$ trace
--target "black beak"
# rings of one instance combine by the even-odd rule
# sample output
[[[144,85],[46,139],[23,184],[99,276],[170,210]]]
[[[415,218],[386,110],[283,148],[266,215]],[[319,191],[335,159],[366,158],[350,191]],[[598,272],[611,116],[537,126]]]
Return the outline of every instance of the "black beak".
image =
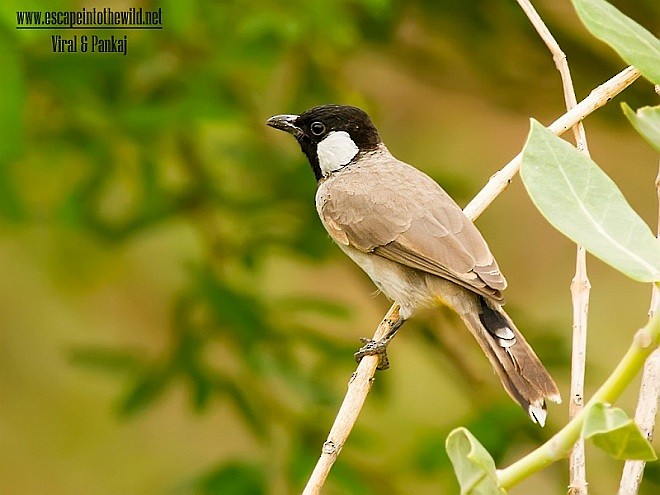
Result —
[[[269,126],[286,132],[291,134],[295,137],[298,138],[303,135],[303,131],[295,125],[295,123],[299,116],[297,115],[277,115],[268,119],[266,123]]]

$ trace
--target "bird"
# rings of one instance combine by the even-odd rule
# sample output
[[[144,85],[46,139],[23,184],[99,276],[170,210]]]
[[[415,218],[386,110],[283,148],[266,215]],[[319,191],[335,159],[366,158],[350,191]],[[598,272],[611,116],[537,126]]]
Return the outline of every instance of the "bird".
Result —
[[[299,114],[275,115],[267,120],[266,125],[293,135],[307,158],[317,181],[315,203],[321,222],[334,242],[369,276],[379,290],[399,306],[400,319],[391,333],[379,342],[371,342],[356,354],[357,358],[367,354],[383,354],[387,345],[402,323],[422,308],[446,305],[459,315],[491,363],[505,390],[528,414],[533,422],[544,426],[547,414],[546,399],[558,403],[562,401],[557,386],[531,347],[502,307],[504,303],[503,292],[507,283],[482,234],[447,192],[427,174],[393,156],[382,141],[376,128],[366,112],[354,106],[332,104],[313,107]],[[382,367],[389,366],[385,357]]]

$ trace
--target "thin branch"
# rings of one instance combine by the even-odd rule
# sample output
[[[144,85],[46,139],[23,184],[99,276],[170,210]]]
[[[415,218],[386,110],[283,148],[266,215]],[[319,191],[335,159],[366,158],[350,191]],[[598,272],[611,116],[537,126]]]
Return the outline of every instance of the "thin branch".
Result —
[[[599,108],[606,104],[638,78],[642,74],[634,67],[630,66],[596,88],[584,99],[569,111],[550,125],[548,129],[556,135],[561,135]],[[474,219],[480,215],[487,207],[509,184],[520,168],[522,155],[518,154],[505,166],[493,175],[485,186],[466,207],[464,211],[469,218]]]
[[[634,419],[649,441],[653,438],[656,417],[660,400],[660,350],[656,350],[647,360],[644,367],[637,406]],[[645,461],[626,461],[623,471],[619,489],[619,495],[629,495],[637,493],[642,480],[645,466]],[[651,303],[648,317],[652,318],[660,309],[660,291],[655,283],[652,289]],[[660,168],[655,182],[659,205],[657,233],[660,239]],[[660,96],[660,84],[655,90]]]
[[[577,246],[576,265],[575,275],[570,285],[573,307],[573,327],[571,373],[571,384],[569,408],[569,419],[573,419],[584,409],[584,390],[586,355],[587,325],[590,285],[586,270],[586,250],[581,246]],[[584,440],[581,436],[572,448],[569,460],[569,495],[587,495],[585,446]]]
[[[373,383],[373,379],[379,360],[378,356],[369,355],[362,358],[356,371],[350,379],[347,392],[328,437],[323,446],[321,456],[304,490],[302,495],[315,495],[319,493],[330,471],[355,423]],[[394,304],[380,323],[373,337],[374,342],[383,339],[396,324],[399,320],[399,306]]]
[[[569,419],[573,419],[583,408],[586,353],[588,309],[590,288],[590,284],[587,274],[586,253],[583,247],[577,245],[575,274],[570,285],[573,308],[571,379],[571,386],[569,408]],[[578,105],[566,56],[534,8],[529,0],[517,0],[519,4],[530,20],[550,51],[561,78],[566,106],[568,110]],[[584,440],[580,437],[571,450],[569,465],[569,495],[587,495],[585,448]],[[580,120],[573,128],[577,146],[587,157],[589,154],[584,127]]]
[[[316,466],[304,490],[302,495],[315,495],[319,494],[333,464],[337,458],[347,438],[355,423],[369,391],[377,366],[378,356],[365,356],[360,363],[349,384],[347,392],[328,437]],[[640,76],[640,72],[633,67],[628,67],[592,91],[588,97],[550,125],[548,129],[558,135],[562,134],[595,110],[601,107],[631,84]],[[503,168],[491,177],[488,183],[463,210],[470,219],[475,220],[496,197],[504,190],[520,168],[522,154],[518,154]],[[399,306],[394,303],[379,325],[372,340],[380,340],[387,334],[393,323],[397,321]]]

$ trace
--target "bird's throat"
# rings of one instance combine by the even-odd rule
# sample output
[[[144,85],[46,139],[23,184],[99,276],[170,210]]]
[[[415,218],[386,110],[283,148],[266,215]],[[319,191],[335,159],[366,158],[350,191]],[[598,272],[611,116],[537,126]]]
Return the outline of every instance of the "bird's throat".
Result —
[[[317,152],[318,160],[321,171],[324,176],[329,174],[347,165],[357,154],[359,149],[348,133],[344,131],[332,131],[317,146]]]

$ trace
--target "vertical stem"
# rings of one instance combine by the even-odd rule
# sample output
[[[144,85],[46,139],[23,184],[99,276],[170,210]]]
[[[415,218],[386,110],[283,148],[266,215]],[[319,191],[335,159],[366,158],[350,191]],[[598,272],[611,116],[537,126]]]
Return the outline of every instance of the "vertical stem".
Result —
[[[586,255],[583,247],[577,245],[576,264],[576,271],[571,283],[571,289],[573,309],[573,324],[571,385],[569,409],[569,420],[574,418],[583,410],[585,365],[586,359],[587,324],[590,284],[587,274]],[[519,4],[530,20],[553,56],[553,60],[561,76],[563,90],[567,111],[578,105],[566,56],[534,8],[529,0],[518,0]],[[569,470],[570,481],[569,486],[569,495],[587,495],[587,489],[584,441],[580,437],[573,447],[570,455]],[[589,153],[584,128],[581,121],[573,126],[574,136],[576,140],[577,148],[588,157]]]
[[[647,358],[644,368],[635,416],[636,422],[649,441],[652,439],[655,425],[655,418],[658,412],[658,407],[660,399],[660,348]],[[643,477],[645,466],[645,461],[630,461],[625,462],[619,489],[619,495],[637,494]],[[660,308],[660,291],[655,283],[652,288],[651,303],[648,317],[653,318]],[[658,215],[658,235],[660,239],[660,167],[655,183],[658,199],[659,210]],[[660,85],[656,85],[656,93],[660,94]]]
[[[586,252],[582,246],[577,247],[576,269],[575,276],[572,281],[571,288],[573,307],[573,325],[571,386],[569,408],[569,419],[573,419],[583,410],[584,398],[584,374],[586,358],[587,322],[590,285],[586,272]],[[571,450],[569,461],[569,474],[570,478],[569,495],[586,494],[587,490],[584,438],[579,438]]]

